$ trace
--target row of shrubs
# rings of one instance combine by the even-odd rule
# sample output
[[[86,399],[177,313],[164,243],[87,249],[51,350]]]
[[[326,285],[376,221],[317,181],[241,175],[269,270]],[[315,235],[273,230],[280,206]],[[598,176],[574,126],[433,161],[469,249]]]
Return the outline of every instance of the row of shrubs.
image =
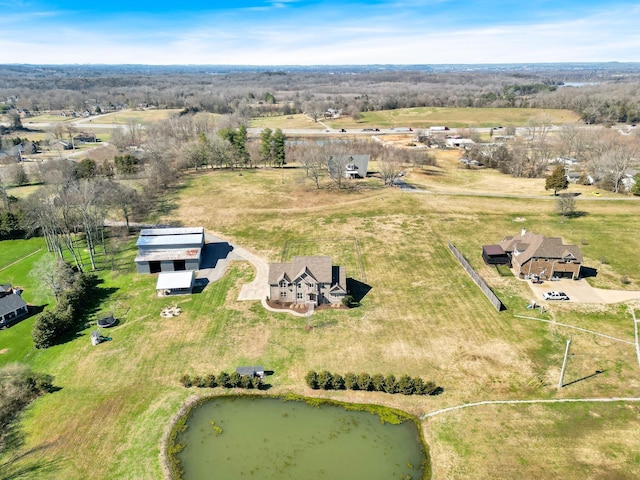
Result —
[[[77,273],[70,273],[64,290],[57,296],[55,309],[42,312],[37,318],[32,331],[32,335],[35,347],[39,349],[48,348],[63,341],[85,327],[83,316],[93,303],[98,281],[96,277],[90,274],[79,272]]]
[[[419,377],[411,377],[407,375],[403,375],[397,379],[393,374],[385,376],[381,374],[376,374],[372,375],[365,373],[356,374],[351,372],[341,375],[324,370],[320,372],[310,371],[305,375],[305,380],[308,386],[313,389],[334,390],[349,390],[378,391],[393,394],[400,393],[406,395],[436,395],[442,392],[442,388],[437,386],[433,381],[425,381]]]
[[[211,374],[204,376],[192,376],[185,374],[180,377],[180,382],[183,386],[188,388],[193,386],[201,388],[214,388],[219,386],[226,388],[260,389],[264,387],[263,379],[257,376],[252,377],[248,376],[242,376],[236,372],[230,373],[222,372],[217,375]]]

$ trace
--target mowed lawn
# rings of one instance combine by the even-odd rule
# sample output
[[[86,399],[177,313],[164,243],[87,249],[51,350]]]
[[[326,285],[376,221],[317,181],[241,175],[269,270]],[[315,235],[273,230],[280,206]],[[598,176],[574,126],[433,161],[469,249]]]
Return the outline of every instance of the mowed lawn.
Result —
[[[435,107],[414,107],[379,111],[363,112],[361,120],[355,121],[349,117],[325,121],[333,128],[356,128],[366,126],[427,128],[433,126],[447,126],[451,128],[513,126],[524,126],[531,120],[545,118],[553,124],[575,123],[579,121],[579,116],[569,110],[551,109],[495,108],[457,108]]]
[[[32,478],[160,478],[160,440],[184,399],[208,390],[183,389],[177,381],[182,373],[208,374],[243,364],[261,364],[272,370],[270,393],[292,392],[389,405],[418,414],[468,402],[495,399],[606,397],[636,395],[640,384],[634,345],[551,324],[516,318],[516,314],[578,326],[633,342],[633,323],[625,306],[550,305],[545,313],[525,309],[531,295],[527,285],[481,264],[480,246],[519,232],[522,227],[580,244],[589,265],[607,272],[602,276],[612,283],[625,274],[638,286],[640,265],[630,260],[640,247],[638,201],[577,202],[584,215],[562,220],[538,180],[529,180],[529,189],[538,193],[525,197],[506,181],[501,195],[484,196],[473,184],[486,182],[478,172],[459,172],[460,190],[443,180],[451,173],[445,164],[433,170],[409,172],[407,180],[423,187],[421,194],[381,187],[371,179],[355,190],[315,189],[298,168],[207,172],[187,176],[184,187],[168,194],[177,207],[162,220],[186,225],[203,225],[273,262],[290,255],[328,252],[347,265],[347,275],[371,287],[358,309],[316,312],[309,332],[304,319],[264,311],[258,302],[237,302],[240,285],[253,277],[251,266],[235,261],[226,276],[196,295],[168,300],[155,297],[155,277],[134,274],[132,246],[122,254],[124,270],[100,272],[106,300],[101,310],[113,310],[122,322],[108,332],[113,340],[92,348],[86,329],[77,339],[45,351],[30,350],[21,356],[37,370],[53,374],[61,390],[38,400],[29,408],[20,424],[25,435],[24,449],[39,449],[20,461],[35,468]],[[504,478],[585,478],[585,472],[619,472],[631,478],[640,474],[636,445],[640,424],[636,405],[588,405],[483,407],[437,416],[422,422],[433,458],[434,478],[496,478],[496,472],[505,472]],[[418,375],[434,381],[445,390],[437,397],[410,397],[363,392],[310,392],[302,380],[308,369]],[[495,312],[446,248],[453,241],[509,307],[505,312]],[[573,334],[572,356],[565,377],[571,384],[559,392],[555,390],[566,341]],[[0,333],[0,364],[11,354],[10,334],[18,327],[28,336],[27,321]],[[161,319],[159,309],[175,300],[185,312],[179,318]],[[612,245],[607,263],[594,265],[605,245]],[[576,422],[581,427],[572,431],[576,445],[568,446],[564,434]]]

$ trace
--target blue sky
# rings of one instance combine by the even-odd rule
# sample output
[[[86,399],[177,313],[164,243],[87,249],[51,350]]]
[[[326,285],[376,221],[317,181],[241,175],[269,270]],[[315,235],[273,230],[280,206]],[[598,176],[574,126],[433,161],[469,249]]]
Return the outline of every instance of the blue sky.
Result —
[[[72,0],[0,0],[0,63],[61,64],[65,63],[140,64],[223,64],[266,65],[504,63],[640,61],[640,4],[627,2],[558,0],[504,1],[394,0],[278,0],[181,1],[121,0],[82,1]]]

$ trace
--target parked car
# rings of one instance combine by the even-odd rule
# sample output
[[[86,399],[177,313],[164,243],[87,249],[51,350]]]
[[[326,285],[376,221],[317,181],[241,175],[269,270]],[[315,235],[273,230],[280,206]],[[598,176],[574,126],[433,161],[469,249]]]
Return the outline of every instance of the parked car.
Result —
[[[548,300],[569,300],[569,297],[563,292],[553,291],[549,291],[551,292],[547,292],[543,293],[543,299]]]

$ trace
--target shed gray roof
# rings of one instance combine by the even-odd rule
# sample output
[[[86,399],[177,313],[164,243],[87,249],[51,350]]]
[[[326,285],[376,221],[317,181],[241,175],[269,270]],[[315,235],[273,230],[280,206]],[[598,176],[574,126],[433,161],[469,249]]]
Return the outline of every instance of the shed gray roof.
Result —
[[[275,263],[269,264],[269,284],[276,285],[283,276],[290,281],[296,278],[306,270],[320,283],[332,284],[332,259],[328,256],[295,256],[290,263]]]
[[[247,375],[252,376],[256,374],[264,374],[264,367],[260,366],[240,366],[236,368],[236,372],[241,375]]]
[[[204,227],[183,227],[179,228],[158,228],[142,229],[140,233],[141,236],[162,236],[173,235],[196,234],[204,234]]]
[[[19,295],[15,294],[11,294],[0,298],[0,316],[2,316],[15,311],[27,305],[24,301]]]
[[[135,258],[135,262],[164,261],[181,260],[200,259],[201,255],[201,248],[188,248],[186,249],[174,249],[152,250],[140,250]]]
[[[136,245],[142,248],[154,248],[178,246],[202,246],[204,243],[204,236],[203,232],[198,234],[185,234],[163,235],[155,236],[157,235],[150,235],[146,236],[142,235],[138,238]]]
[[[190,270],[186,271],[166,272],[159,272],[156,288],[156,290],[165,290],[191,288],[193,286],[194,278],[194,271]]]

